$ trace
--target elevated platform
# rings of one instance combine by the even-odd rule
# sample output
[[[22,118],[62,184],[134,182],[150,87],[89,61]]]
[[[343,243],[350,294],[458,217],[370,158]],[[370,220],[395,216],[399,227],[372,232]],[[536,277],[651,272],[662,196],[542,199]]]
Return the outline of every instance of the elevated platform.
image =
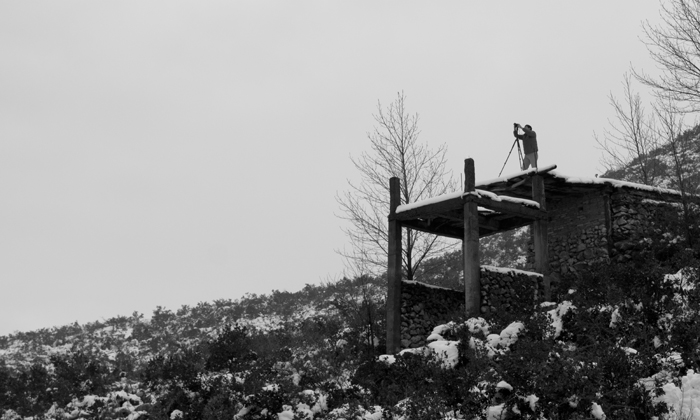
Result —
[[[530,178],[534,175],[546,174],[556,168],[556,164],[542,169],[520,172],[506,177],[475,184],[485,189],[477,188],[471,191],[452,193],[409,204],[398,206],[390,219],[400,221],[402,226],[417,230],[457,239],[464,239],[464,205],[469,202],[477,203],[479,231],[479,237],[482,237],[528,225],[534,221],[546,218],[547,212],[540,208],[540,204],[530,198],[532,194],[532,184]],[[493,186],[496,191],[505,193],[499,194],[488,189]],[[529,189],[527,197],[521,190]]]
[[[403,227],[463,240],[463,248],[465,299],[465,311],[468,316],[479,316],[481,294],[479,257],[479,238],[484,236],[532,224],[535,256],[535,270],[543,275],[545,296],[549,295],[547,240],[547,219],[544,176],[557,167],[553,165],[537,170],[526,171],[483,183],[476,185],[473,159],[466,159],[464,171],[464,191],[444,195],[415,203],[401,204],[399,178],[390,178],[390,212],[388,216],[388,260],[387,275],[388,279],[387,312],[387,353],[394,353],[400,350],[402,278],[402,231]],[[518,188],[529,189],[529,194],[521,196]],[[499,194],[501,188],[507,190]]]
[[[479,264],[479,238],[529,225],[532,233],[533,271],[541,275],[543,293],[537,295],[546,300],[550,300],[552,281],[556,281],[559,273],[576,272],[578,265],[611,257],[613,251],[624,251],[629,243],[624,241],[618,246],[615,238],[627,238],[647,221],[651,230],[656,222],[640,214],[657,214],[657,206],[641,213],[628,211],[634,203],[653,203],[676,204],[686,199],[700,205],[700,196],[682,196],[678,191],[604,178],[587,178],[566,176],[555,171],[556,165],[514,173],[503,177],[479,182],[475,181],[474,161],[466,158],[464,172],[464,190],[413,203],[401,205],[399,178],[390,179],[390,206],[388,234],[387,352],[392,353],[398,351],[401,345],[402,247],[402,229],[407,228],[462,240],[463,246],[464,299],[466,316],[480,316],[482,295],[488,307],[488,288],[483,290]],[[671,213],[677,215],[677,207],[672,207]]]

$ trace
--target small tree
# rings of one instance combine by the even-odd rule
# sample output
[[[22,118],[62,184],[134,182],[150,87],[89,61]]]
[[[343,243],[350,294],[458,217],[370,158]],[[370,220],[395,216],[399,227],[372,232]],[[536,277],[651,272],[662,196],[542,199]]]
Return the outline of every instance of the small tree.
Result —
[[[691,151],[692,141],[692,137],[683,135],[684,127],[684,119],[682,114],[678,112],[673,101],[667,96],[659,99],[654,106],[654,111],[659,122],[658,127],[658,134],[661,139],[671,158],[672,175],[673,179],[672,187],[676,188],[684,198],[687,194],[689,186],[687,181],[688,175],[688,167],[691,163],[689,154]]]
[[[362,177],[359,184],[348,181],[350,189],[337,197],[342,213],[341,217],[350,222],[350,227],[344,230],[350,240],[351,251],[339,251],[355,274],[364,274],[368,272],[379,274],[386,269],[388,251],[389,178],[398,177],[401,182],[401,204],[409,203],[443,194],[455,188],[454,180],[446,170],[446,148],[444,144],[433,150],[426,145],[418,142],[418,114],[409,115],[405,108],[405,96],[402,91],[385,110],[378,102],[378,113],[373,115],[377,125],[368,136],[371,146],[371,153],[363,153],[359,158],[350,158]],[[415,272],[426,258],[437,256],[452,248],[453,244],[437,236],[413,230],[407,228],[403,238],[403,267],[406,279],[413,279]]]
[[[692,223],[691,219],[690,202],[688,194],[691,189],[688,181],[693,172],[698,172],[692,167],[693,163],[691,157],[693,142],[693,138],[688,132],[684,132],[684,122],[682,114],[678,112],[673,101],[669,96],[660,97],[654,108],[659,122],[659,134],[668,150],[671,158],[673,183],[673,187],[677,188],[680,193],[683,212],[683,222],[685,229],[685,235],[689,246],[693,246],[693,234],[691,230]]]
[[[604,136],[602,140],[594,133],[594,138],[604,153],[602,162],[607,173],[630,165],[634,165],[633,173],[630,180],[648,185],[655,185],[658,171],[658,162],[651,154],[659,145],[657,133],[655,129],[654,115],[646,114],[640,94],[633,91],[630,73],[625,73],[623,81],[623,98],[621,102],[611,93],[609,97],[609,102],[613,109],[615,116],[615,120],[609,120],[610,129],[604,129]]]

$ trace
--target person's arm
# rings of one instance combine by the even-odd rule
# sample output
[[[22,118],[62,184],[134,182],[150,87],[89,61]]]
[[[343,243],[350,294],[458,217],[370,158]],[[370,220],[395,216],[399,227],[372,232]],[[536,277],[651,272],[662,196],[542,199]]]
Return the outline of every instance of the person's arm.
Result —
[[[521,125],[516,123],[514,127],[513,136],[517,139],[523,140],[524,136],[519,134],[518,132],[518,128],[523,128],[520,126]]]

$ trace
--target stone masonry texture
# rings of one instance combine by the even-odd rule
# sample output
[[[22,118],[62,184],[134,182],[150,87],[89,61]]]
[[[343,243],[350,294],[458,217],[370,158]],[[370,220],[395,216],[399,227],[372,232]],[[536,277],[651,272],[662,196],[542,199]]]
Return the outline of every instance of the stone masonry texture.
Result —
[[[401,329],[401,348],[413,348],[426,345],[426,340],[435,326],[457,319],[464,313],[465,295],[462,291],[427,285],[419,282],[406,281],[402,283]],[[509,311],[516,306],[533,305],[539,301],[544,291],[542,276],[538,274],[517,270],[496,269],[492,267],[482,266],[480,270],[480,277],[482,288],[481,295],[481,312],[485,315],[498,311]]]

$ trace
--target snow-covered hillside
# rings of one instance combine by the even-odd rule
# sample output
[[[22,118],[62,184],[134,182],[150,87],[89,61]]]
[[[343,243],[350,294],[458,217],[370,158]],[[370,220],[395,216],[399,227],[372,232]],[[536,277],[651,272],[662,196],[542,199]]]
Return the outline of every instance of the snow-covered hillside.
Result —
[[[697,261],[688,250],[661,264],[647,259],[620,265],[600,267],[581,278],[564,280],[562,294],[553,302],[489,317],[458,320],[435,328],[427,346],[393,355],[382,355],[384,285],[377,279],[346,280],[293,293],[281,292],[234,301],[218,301],[172,312],[158,307],[149,320],[138,314],[81,326],[75,325],[13,335],[0,338],[0,379],[3,419],[35,418],[272,419],[492,419],[619,418],[700,419],[700,351],[700,296]]]

